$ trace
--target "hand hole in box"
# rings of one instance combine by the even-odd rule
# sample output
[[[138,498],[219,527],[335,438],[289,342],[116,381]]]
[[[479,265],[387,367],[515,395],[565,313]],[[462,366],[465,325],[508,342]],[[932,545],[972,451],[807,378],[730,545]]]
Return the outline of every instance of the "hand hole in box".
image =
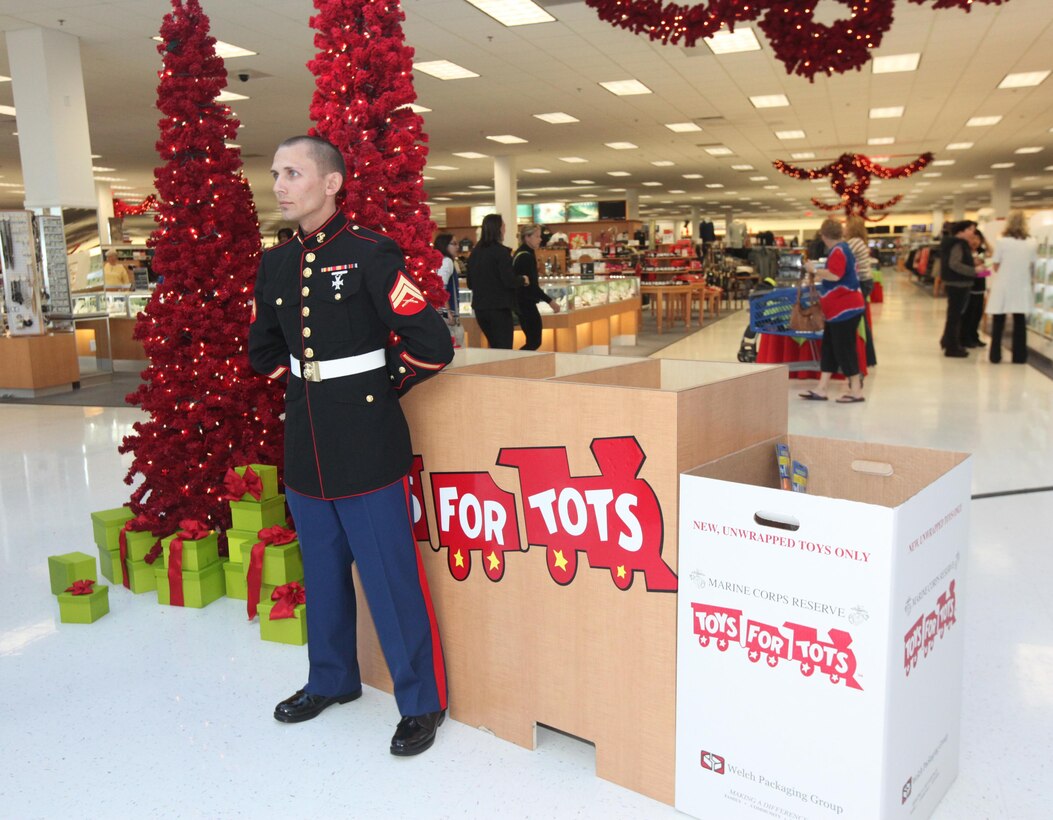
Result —
[[[800,527],[799,521],[791,516],[784,515],[780,513],[775,513],[763,511],[759,511],[753,515],[754,520],[758,525],[773,528],[794,531],[798,530]]]
[[[891,464],[882,462],[863,460],[855,460],[851,462],[851,467],[854,471],[870,475],[883,476],[889,476],[893,475],[893,468]]]

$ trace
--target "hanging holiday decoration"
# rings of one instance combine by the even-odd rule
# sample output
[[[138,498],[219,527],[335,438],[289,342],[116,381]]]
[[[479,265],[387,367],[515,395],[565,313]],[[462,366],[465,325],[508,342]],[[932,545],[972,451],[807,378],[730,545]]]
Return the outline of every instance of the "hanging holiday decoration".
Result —
[[[131,204],[119,198],[114,198],[113,203],[114,217],[119,218],[132,215],[141,215],[150,212],[156,211],[158,207],[157,197],[151,194],[137,204]]]
[[[841,73],[862,67],[869,59],[870,50],[878,47],[893,22],[894,0],[836,0],[847,8],[848,16],[829,25],[815,22],[815,8],[819,0],[757,0],[751,3],[740,0],[710,0],[704,3],[682,5],[654,0],[585,0],[601,19],[613,25],[667,44],[683,43],[686,47],[694,47],[698,40],[711,37],[723,27],[733,32],[736,23],[756,20],[768,39],[775,56],[784,63],[788,72],[814,79],[816,74]],[[974,4],[1000,5],[1008,0],[910,0],[917,5],[932,4],[934,9],[958,8],[970,12]]]
[[[342,208],[350,220],[390,236],[406,255],[408,271],[421,286],[431,303],[438,307],[446,306],[448,295],[437,272],[442,256],[430,246],[434,228],[424,191],[422,173],[427,158],[426,139],[421,116],[408,107],[417,100],[412,79],[412,48],[406,47],[401,22],[406,18],[396,0],[313,0],[319,13],[311,18],[318,54],[306,65],[316,77],[316,89],[310,108],[310,117],[316,124],[310,132],[328,139],[342,151],[348,169]]]
[[[884,179],[901,179],[911,176],[926,167],[933,160],[933,154],[926,152],[909,164],[897,167],[888,167],[880,165],[864,155],[844,153],[834,162],[816,169],[807,169],[778,160],[771,163],[779,172],[799,180],[813,180],[829,177],[831,187],[840,197],[840,203],[828,204],[815,198],[811,199],[812,203],[825,211],[835,211],[843,209],[846,215],[859,215],[872,221],[878,221],[886,215],[869,216],[868,211],[883,211],[899,202],[903,196],[896,196],[884,202],[875,202],[867,198],[866,194],[873,177]]]
[[[198,0],[172,0],[172,12],[163,18],[159,51],[163,57],[157,105],[162,114],[157,149],[164,164],[155,170],[159,225],[149,240],[155,252],[151,266],[161,279],[134,329],[151,362],[143,373],[144,383],[126,399],[149,414],[122,443],[119,452],[135,454],[125,483],[137,483],[129,504],[139,528],[159,534],[173,533],[182,519],[195,519],[214,529],[230,526],[229,505],[223,501],[225,472],[231,465],[282,462],[282,388],[250,370],[246,348],[254,280],[260,253],[259,225],[238,149],[224,145],[235,137],[238,125],[229,108],[215,101],[226,84],[226,72]]]

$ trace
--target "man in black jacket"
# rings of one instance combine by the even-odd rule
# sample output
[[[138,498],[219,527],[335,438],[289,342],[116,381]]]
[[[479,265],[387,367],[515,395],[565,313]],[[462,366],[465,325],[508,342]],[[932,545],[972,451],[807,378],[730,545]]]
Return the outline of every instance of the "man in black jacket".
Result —
[[[975,233],[976,222],[963,220],[952,224],[948,233],[943,239],[940,246],[941,276],[947,295],[947,311],[944,331],[940,343],[947,357],[968,357],[968,351],[962,346],[961,333],[962,318],[969,301],[971,288],[976,275],[975,265],[968,242]]]
[[[346,220],[335,202],[346,173],[341,153],[323,138],[293,136],[278,147],[271,170],[282,217],[300,225],[293,239],[264,253],[256,279],[248,355],[255,370],[286,383],[285,476],[286,493],[302,548],[307,598],[310,673],[305,687],[275,707],[274,719],[288,723],[310,720],[330,705],[356,700],[362,693],[356,643],[356,600],[350,575],[355,561],[394,685],[394,693],[402,716],[390,745],[392,754],[413,755],[431,747],[447,706],[444,662],[436,621],[412,530],[408,476],[413,460],[409,431],[397,397],[453,360],[449,329],[407,273],[401,251],[391,239]],[[401,338],[395,347],[386,347],[392,330]]]

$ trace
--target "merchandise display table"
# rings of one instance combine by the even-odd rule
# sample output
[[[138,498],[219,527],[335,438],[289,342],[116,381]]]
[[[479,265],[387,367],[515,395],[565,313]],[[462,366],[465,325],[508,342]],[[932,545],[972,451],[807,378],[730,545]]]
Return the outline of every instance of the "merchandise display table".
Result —
[[[73,333],[55,333],[37,336],[0,337],[0,391],[8,395],[24,398],[28,398],[72,390],[74,384],[80,380],[75,337]]]
[[[641,294],[656,300],[656,317],[658,334],[663,334],[666,321],[671,327],[678,317],[682,319],[687,329],[691,327],[691,309],[692,297],[696,287],[692,284],[665,284],[643,283],[640,288]]]

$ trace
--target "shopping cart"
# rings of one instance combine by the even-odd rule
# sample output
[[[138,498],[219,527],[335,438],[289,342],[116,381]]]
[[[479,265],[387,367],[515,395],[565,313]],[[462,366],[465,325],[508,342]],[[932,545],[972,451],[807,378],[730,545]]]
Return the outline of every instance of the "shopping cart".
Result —
[[[791,371],[819,370],[819,351],[815,342],[822,338],[822,332],[802,332],[789,329],[791,311],[797,300],[797,290],[794,286],[765,290],[759,290],[749,295],[750,324],[741,343],[738,358],[741,362],[755,362],[757,358],[757,333],[779,336],[791,336],[807,345],[811,355],[809,360],[785,362]],[[810,305],[810,292],[805,289],[802,293],[802,304],[806,307]]]

